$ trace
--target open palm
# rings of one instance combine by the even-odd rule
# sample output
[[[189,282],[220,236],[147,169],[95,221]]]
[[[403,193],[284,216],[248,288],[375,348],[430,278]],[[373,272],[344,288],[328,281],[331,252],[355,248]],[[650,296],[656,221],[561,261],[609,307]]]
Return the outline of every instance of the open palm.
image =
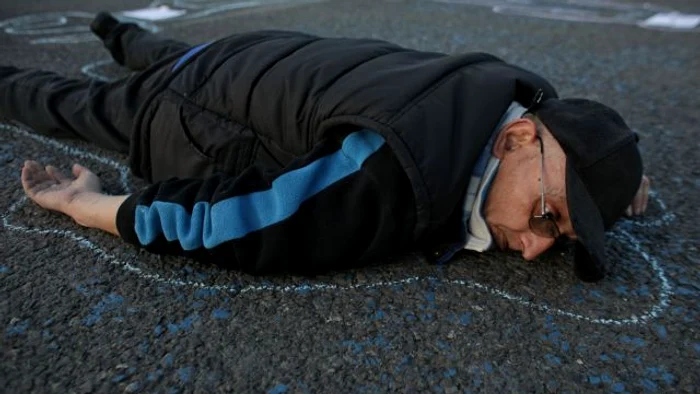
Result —
[[[100,193],[102,189],[99,177],[83,166],[74,163],[72,170],[73,177],[67,176],[53,166],[42,167],[37,161],[26,161],[22,169],[21,178],[23,188],[28,197],[40,206],[44,208],[61,212],[65,212],[66,207],[81,193],[88,192]]]

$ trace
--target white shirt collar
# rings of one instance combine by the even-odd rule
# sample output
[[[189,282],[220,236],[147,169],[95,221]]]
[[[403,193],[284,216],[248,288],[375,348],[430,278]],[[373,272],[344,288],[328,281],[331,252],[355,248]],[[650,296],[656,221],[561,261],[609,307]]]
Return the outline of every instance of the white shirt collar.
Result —
[[[466,236],[464,248],[470,250],[481,252],[485,251],[492,247],[493,243],[493,238],[489,230],[482,212],[491,184],[498,170],[500,164],[500,160],[492,155],[492,151],[493,143],[504,126],[512,121],[521,117],[526,112],[526,108],[514,101],[509,107],[494,131],[489,143],[481,154],[489,159],[483,174],[473,174],[468,186],[467,195],[465,199],[464,209],[465,213],[470,212],[468,219],[465,216]]]

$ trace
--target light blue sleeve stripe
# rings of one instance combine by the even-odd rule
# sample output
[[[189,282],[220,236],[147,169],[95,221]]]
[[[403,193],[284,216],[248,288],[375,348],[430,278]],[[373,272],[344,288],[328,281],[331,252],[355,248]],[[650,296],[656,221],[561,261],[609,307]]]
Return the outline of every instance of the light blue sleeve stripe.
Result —
[[[176,70],[189,60],[190,58],[198,53],[207,47],[212,43],[210,42],[202,44],[201,44],[192,48],[181,57],[176,64],[172,67],[171,71],[175,71]]]
[[[303,167],[281,175],[273,181],[270,189],[225,199],[213,205],[205,201],[195,203],[190,215],[182,205],[169,202],[155,201],[149,206],[140,205],[136,207],[135,220],[135,230],[141,245],[147,245],[154,241],[161,232],[168,241],[179,241],[184,250],[193,250],[203,247],[212,248],[227,241],[241,238],[250,233],[278,223],[291,216],[297,211],[302,203],[331,185],[359,171],[364,162],[385,143],[384,137],[372,131],[362,130],[348,135],[344,140],[340,149]]]

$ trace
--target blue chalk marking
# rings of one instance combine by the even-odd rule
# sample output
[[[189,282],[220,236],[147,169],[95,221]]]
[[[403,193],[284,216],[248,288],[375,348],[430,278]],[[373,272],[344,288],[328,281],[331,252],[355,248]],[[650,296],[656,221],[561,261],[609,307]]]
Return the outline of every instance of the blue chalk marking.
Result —
[[[597,376],[589,376],[588,379],[589,382],[594,385],[597,385],[601,383],[601,379]]]
[[[185,383],[189,382],[193,373],[194,373],[194,367],[185,367],[177,370],[178,379],[182,382]]]
[[[287,393],[288,389],[288,388],[286,385],[282,384],[278,384],[278,385],[271,389],[266,393],[271,394],[282,394]]]
[[[223,320],[224,319],[228,319],[232,313],[228,310],[220,308],[217,308],[212,311],[211,316],[212,318],[217,319]]]
[[[30,325],[30,323],[29,319],[27,319],[12,325],[8,326],[7,330],[6,331],[6,337],[11,337],[23,335],[25,334]]]
[[[451,368],[444,372],[443,376],[446,378],[450,378],[456,375],[456,370],[455,368]]]
[[[161,378],[163,376],[163,372],[162,369],[157,369],[157,370],[153,372],[149,372],[147,375],[147,381],[152,382],[154,382]]]
[[[628,295],[627,286],[621,285],[622,286],[618,286],[615,288],[615,292],[619,295]]]
[[[600,358],[601,361],[609,361],[610,359],[610,357],[605,354],[601,354],[599,358]]]
[[[353,353],[358,354],[363,350],[363,346],[358,343],[354,341],[343,341],[343,346],[345,347],[349,347],[351,348]]]
[[[425,292],[425,298],[429,303],[434,304],[436,299],[435,292],[433,291],[427,291],[429,292]]]
[[[570,347],[568,342],[566,341],[562,341],[561,344],[561,350],[565,352],[567,352],[568,351]]]
[[[460,317],[459,324],[463,326],[466,326],[470,324],[472,320],[472,313],[470,312],[469,312],[462,314]]]
[[[641,338],[636,337],[622,336],[619,341],[624,344],[629,344],[635,347],[636,348],[638,348],[646,346],[646,342]]]
[[[672,385],[675,380],[675,376],[672,374],[668,372],[664,372],[661,377],[667,385]]]
[[[192,309],[198,311],[204,308],[206,304],[204,301],[194,301],[191,305]]]
[[[656,331],[658,336],[662,339],[665,339],[667,336],[667,331],[665,327],[665,326],[659,324],[655,324],[654,327]]]
[[[561,359],[558,357],[548,353],[548,354],[545,355],[545,358],[549,364],[554,365],[561,365]]]
[[[166,367],[172,367],[174,362],[174,358],[172,354],[171,353],[167,353],[164,357],[163,360]]]
[[[149,349],[150,349],[150,345],[147,339],[144,339],[140,346],[140,349],[142,353],[148,353]]]
[[[124,301],[123,297],[115,293],[111,293],[102,298],[102,299],[98,304],[93,307],[90,314],[84,318],[82,322],[84,326],[92,326],[101,320],[103,314],[110,312],[118,308]]]
[[[384,319],[386,315],[384,311],[380,309],[379,309],[371,316],[371,320],[375,321]]]
[[[641,380],[640,383],[645,389],[650,390],[656,391],[658,389],[658,385],[653,381],[645,378]]]
[[[163,334],[165,330],[163,326],[161,325],[157,325],[154,329],[154,335],[158,337],[162,335]]]
[[[402,371],[408,366],[412,365],[413,359],[413,357],[409,356],[404,356],[399,364],[394,369],[396,374],[400,373]]]
[[[219,290],[213,289],[199,289],[195,291],[194,296],[196,298],[207,298],[217,294]]]
[[[650,296],[650,292],[648,286],[646,285],[642,285],[644,286],[640,286],[636,291],[637,294],[641,296],[646,297]]]
[[[612,378],[608,375],[606,374],[604,374],[600,376],[601,381],[604,383],[608,384],[612,382]]]
[[[693,346],[696,352],[700,353],[700,343],[694,343]]]
[[[676,287],[674,293],[678,295],[687,296],[694,296],[698,293],[697,292],[691,289],[684,287]]]
[[[167,326],[168,332],[172,334],[181,331],[189,331],[193,329],[193,324],[200,319],[199,315],[193,314],[188,316],[179,323],[168,323]]]
[[[494,372],[493,371],[493,367],[491,363],[492,362],[486,361],[484,364],[484,368],[485,372],[490,373]]]
[[[123,381],[127,378],[127,375],[123,374],[121,374],[116,376],[112,379],[113,384],[114,383],[119,383]]]
[[[10,273],[10,269],[8,267],[0,265],[0,274]]]
[[[616,393],[621,393],[625,391],[625,387],[623,383],[617,382],[618,383],[614,383],[611,387],[611,390]]]

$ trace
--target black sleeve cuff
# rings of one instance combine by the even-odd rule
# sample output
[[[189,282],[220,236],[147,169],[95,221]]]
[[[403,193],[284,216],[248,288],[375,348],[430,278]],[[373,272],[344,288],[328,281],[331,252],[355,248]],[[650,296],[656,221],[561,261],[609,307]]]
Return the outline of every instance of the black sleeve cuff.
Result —
[[[116,223],[118,232],[123,240],[131,244],[142,246],[138,239],[135,229],[135,211],[139,201],[140,193],[134,193],[127,198],[120,206],[118,210]]]

